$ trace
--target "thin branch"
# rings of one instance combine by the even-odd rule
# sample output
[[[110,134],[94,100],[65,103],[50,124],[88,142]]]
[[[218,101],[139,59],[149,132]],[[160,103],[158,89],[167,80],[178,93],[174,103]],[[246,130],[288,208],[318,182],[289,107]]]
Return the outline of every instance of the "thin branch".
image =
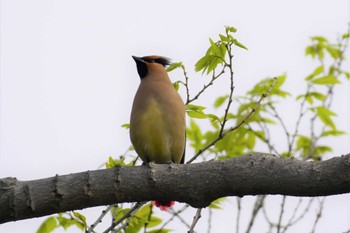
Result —
[[[226,123],[228,119],[227,118],[233,99],[234,88],[234,82],[233,77],[234,73],[232,67],[232,62],[233,56],[231,53],[231,46],[226,45],[227,50],[229,55],[229,63],[227,66],[229,67],[230,75],[230,92],[226,108],[225,107],[225,111],[219,134],[219,138],[223,134]]]
[[[167,220],[161,227],[157,232],[154,233],[162,232],[162,231],[165,227],[168,224],[175,219],[175,217],[179,216],[181,213],[189,207],[189,205],[184,205],[180,210],[176,211],[176,212],[172,210],[172,208],[168,210],[172,211],[171,214],[172,212],[172,217]],[[183,222],[189,229],[190,225],[183,221]],[[182,220],[184,219],[179,219]]]
[[[177,217],[180,221],[181,222],[187,227],[189,228],[191,226],[184,220],[186,219],[183,219],[181,215],[177,214],[176,213],[173,209],[172,207],[170,210],[173,215],[174,213],[174,217]],[[190,205],[186,205],[184,208],[184,210],[188,208],[189,206]],[[182,212],[181,210],[180,214]]]
[[[194,229],[196,225],[201,217],[201,212],[202,208],[198,208],[195,216],[194,216],[192,224],[188,232],[189,233],[194,233]]]
[[[282,197],[281,208],[278,221],[277,226],[277,233],[280,233],[281,228],[282,224],[282,220],[284,212],[284,208],[286,200],[286,196],[285,195]]]
[[[185,84],[184,84],[186,91],[186,104],[190,103],[189,102],[190,97],[189,88],[189,78],[186,71],[185,66],[182,65],[181,68],[183,70],[183,74],[185,78]]]
[[[214,72],[212,78],[207,84],[206,83],[203,87],[192,99],[188,99],[187,98],[186,105],[190,103],[199,98],[199,97],[209,86],[213,85],[214,81],[220,77],[221,75],[225,73],[225,67],[227,66],[224,66],[219,74],[215,76],[215,74]],[[188,93],[188,98],[189,98],[189,94]],[[187,81],[186,82],[187,84]]]
[[[114,205],[112,205],[108,206],[105,210],[103,210],[101,214],[96,220],[90,227],[86,232],[87,233],[92,233],[94,229],[98,224],[102,222],[103,217],[109,212]]]
[[[267,97],[271,91],[274,86],[277,79],[278,78],[274,78],[272,83],[267,92],[262,94],[260,98],[252,109],[245,117],[242,121],[235,126],[228,129],[223,132],[215,139],[206,146],[198,151],[187,163],[191,163],[192,162],[200,155],[205,151],[214,145],[223,138],[227,135],[233,131],[234,131],[240,127],[248,121],[248,120],[257,109],[260,105],[263,99]]]
[[[272,109],[273,113],[269,113],[273,116],[279,121],[283,129],[286,136],[288,147],[290,147],[290,140],[291,142],[290,134],[288,130],[286,125],[276,109],[271,103],[268,103],[268,106]],[[291,153],[290,151],[289,154]]]
[[[213,212],[211,208],[208,208],[209,215],[208,218],[208,228],[207,233],[210,233],[211,232],[212,218],[212,212]]]
[[[295,217],[296,213],[298,209],[299,203],[301,203],[302,198],[300,198],[300,200],[295,208],[293,212],[293,214],[288,223],[284,226],[284,230],[283,233],[286,232],[287,228],[293,225],[294,225],[302,219],[303,219],[307,212],[309,211],[312,204],[315,199],[316,198],[310,198],[308,203],[303,212],[296,218]]]
[[[255,219],[259,211],[260,211],[264,204],[264,201],[266,197],[266,195],[261,195],[257,196],[254,207],[250,221],[248,225],[248,227],[246,231],[246,233],[248,233],[250,232],[255,221]]]
[[[131,217],[132,213],[143,206],[146,202],[139,202],[137,203],[126,213],[121,218],[116,221],[113,221],[110,227],[109,227],[102,233],[107,233],[111,231],[113,229],[119,224],[126,219],[130,217]]]
[[[319,221],[322,215],[322,213],[324,205],[325,197],[322,197],[320,201],[319,202],[320,206],[319,210],[316,215],[315,221],[314,222],[313,227],[311,231],[311,233],[314,233],[316,229],[317,224]]]
[[[237,203],[237,210],[236,225],[236,233],[239,233],[239,225],[240,221],[241,209],[241,203],[242,199],[240,197],[236,197]]]

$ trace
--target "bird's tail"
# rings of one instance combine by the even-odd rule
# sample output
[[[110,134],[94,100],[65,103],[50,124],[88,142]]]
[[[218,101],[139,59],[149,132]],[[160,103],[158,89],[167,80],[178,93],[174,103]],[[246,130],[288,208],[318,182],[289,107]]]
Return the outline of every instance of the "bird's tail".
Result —
[[[175,204],[175,201],[152,201],[152,205],[157,207],[161,209],[162,211],[166,211],[172,206]]]

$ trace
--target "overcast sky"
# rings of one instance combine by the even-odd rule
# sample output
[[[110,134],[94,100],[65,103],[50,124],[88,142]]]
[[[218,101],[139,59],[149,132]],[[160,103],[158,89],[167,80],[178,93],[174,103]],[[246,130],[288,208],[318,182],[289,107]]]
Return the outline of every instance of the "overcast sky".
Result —
[[[248,51],[236,50],[235,57],[236,94],[242,94],[260,79],[287,73],[286,89],[291,93],[299,91],[305,77],[316,65],[304,56],[304,49],[312,35],[322,35],[334,40],[347,30],[349,19],[349,0],[280,1],[276,0],[254,1],[221,0],[184,1],[87,1],[67,0],[55,1],[45,0],[39,1],[1,0],[1,39],[0,178],[11,176],[23,180],[28,180],[96,169],[111,156],[117,157],[130,146],[128,131],[119,126],[128,122],[132,102],[139,80],[131,55],[143,56],[153,54],[163,55],[185,63],[196,89],[196,80],[202,76],[193,72],[193,65],[205,52],[209,44],[208,37],[216,38],[216,34],[224,32],[224,25],[230,25],[237,28],[236,38],[248,47]],[[338,198],[331,198],[317,232],[340,232],[350,229],[350,196],[346,195]],[[337,90],[335,111],[338,115],[337,120],[340,129],[350,133],[350,82],[344,82]],[[0,225],[0,232],[31,232],[35,232],[42,218]],[[344,136],[333,142],[335,156],[350,152],[350,136]],[[335,220],[330,217],[332,208],[336,208],[338,215]],[[182,78],[180,71],[172,74],[173,81]],[[294,110],[288,106],[284,112],[287,117]],[[343,65],[349,70],[350,61]]]

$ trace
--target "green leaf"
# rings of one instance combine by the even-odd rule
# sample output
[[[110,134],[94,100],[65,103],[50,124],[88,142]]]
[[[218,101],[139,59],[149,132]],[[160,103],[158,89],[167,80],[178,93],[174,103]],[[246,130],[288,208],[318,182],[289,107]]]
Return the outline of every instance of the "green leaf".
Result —
[[[252,131],[248,131],[247,134],[248,135],[247,140],[247,148],[249,149],[253,149],[255,145],[256,141],[256,136]]]
[[[328,146],[318,146],[314,148],[313,155],[323,155],[328,152],[332,152],[332,148]]]
[[[179,83],[181,82],[177,81],[173,83],[173,87],[174,87],[176,91],[178,91],[180,86]]]
[[[205,107],[197,105],[188,104],[187,106],[186,104],[186,110],[187,108],[186,112],[188,116],[194,118],[203,119],[207,118],[207,115],[202,111],[206,108]]]
[[[307,81],[309,81],[320,74],[324,71],[324,66],[322,65],[320,66],[319,66],[314,70],[312,74],[311,74],[304,79]]]
[[[65,230],[66,230],[71,226],[74,224],[74,220],[73,219],[60,216],[58,216],[57,219],[59,223],[59,225],[63,227],[64,229]]]
[[[350,37],[350,33],[346,33],[342,35],[342,39],[345,39]]]
[[[312,39],[310,40],[317,41],[319,43],[328,43],[328,41],[325,37],[319,36],[314,36],[310,38]]]
[[[225,198],[221,198],[214,200],[209,206],[209,208],[214,209],[222,209],[222,205],[221,207],[223,200],[224,202]]]
[[[195,111],[187,110],[186,112],[188,116],[192,118],[203,119],[207,118],[207,115],[204,113],[199,111]]]
[[[206,118],[207,116],[211,121],[215,121],[220,122],[220,121],[219,117],[214,114],[206,114]]]
[[[122,124],[121,127],[128,129],[130,128],[130,124],[128,123],[124,123],[126,124]]]
[[[85,227],[86,225],[86,217],[80,213],[75,211],[72,211],[73,215],[80,220],[81,220],[81,221],[84,225]]]
[[[221,34],[219,34],[220,40],[224,42],[229,42],[229,39],[223,35]]]
[[[86,223],[84,224],[80,219],[76,218],[67,218],[60,215],[57,219],[59,223],[59,225],[63,227],[66,230],[73,225],[77,226],[81,231],[84,231],[86,228]]]
[[[116,164],[113,158],[111,156],[108,158],[108,162],[106,162],[106,168],[112,168],[116,166]]]
[[[326,76],[315,79],[312,81],[314,84],[325,85],[331,85],[336,84],[341,82],[334,76],[332,75],[328,75],[330,76]]]
[[[146,222],[147,224],[151,211],[151,204],[147,204],[139,210],[134,214],[133,214],[130,223],[129,221],[129,226],[125,229],[125,233],[138,233],[145,224]],[[154,224],[155,224],[157,220],[155,218],[154,222],[155,220]],[[157,223],[156,225],[158,225]]]
[[[156,226],[162,223],[162,219],[154,216],[151,216],[150,220],[148,222],[148,227],[151,228]]]
[[[265,132],[263,131],[256,130],[255,132],[254,130],[255,135],[260,139],[262,140],[266,140]]]
[[[162,229],[150,230],[152,231],[147,231],[147,233],[167,233],[172,231],[172,230],[164,228],[160,228]]]
[[[311,96],[310,95],[306,95],[305,98],[305,99],[309,104],[313,104],[313,100]]]
[[[327,46],[326,49],[329,54],[330,54],[333,59],[338,59],[340,57],[341,53],[341,52],[338,48],[330,47],[332,46]]]
[[[323,132],[321,136],[323,137],[330,136],[340,136],[346,134],[346,132],[337,130],[331,130]]]
[[[322,65],[318,66],[313,72],[313,76],[316,76],[320,74],[324,71],[324,66]]]
[[[232,41],[236,46],[246,50],[248,50],[248,48],[237,40],[235,39],[232,40]]]
[[[316,111],[317,115],[324,124],[331,127],[334,130],[336,130],[336,127],[332,119],[331,120],[331,116],[335,116],[336,114],[327,108],[322,106],[318,107],[316,107]]]
[[[131,208],[125,208],[123,209],[118,207],[116,211],[115,220],[118,220],[119,219],[127,213],[130,209]]]
[[[309,93],[310,95],[311,96],[321,101],[323,101],[328,97],[323,94],[319,92],[311,92]]]
[[[211,45],[210,50],[213,54],[217,56],[222,57],[221,51],[216,43],[210,38],[209,39]]]
[[[198,72],[202,70],[203,74],[206,71],[207,67],[210,62],[210,56],[206,54],[207,55],[203,56],[200,60],[199,59],[195,65],[195,71]]]
[[[58,225],[55,217],[50,217],[46,219],[40,226],[36,233],[49,233],[53,231],[53,230],[57,228]]]
[[[188,104],[186,106],[187,111],[188,110],[197,111],[201,111],[205,109],[206,109],[206,107],[198,105]]]
[[[312,46],[308,46],[305,51],[305,54],[306,56],[309,55],[314,59],[315,58],[317,53],[315,47],[311,45]]]
[[[311,92],[304,95],[300,95],[295,99],[298,100],[301,98],[305,98],[305,99],[308,103],[313,104],[313,98],[316,98],[318,100],[323,101],[328,97],[323,94],[318,92]]]
[[[186,130],[187,139],[191,142],[190,145],[196,151],[202,148],[203,146],[202,139],[203,141],[203,134],[200,127],[197,125],[195,121],[191,119],[189,125],[189,126]]]
[[[214,107],[217,108],[218,108],[226,101],[229,96],[230,95],[223,95],[225,96],[221,96],[216,99],[214,103]]]
[[[165,70],[168,72],[174,71],[173,70],[178,68],[182,66],[183,66],[182,62],[175,62],[177,63],[173,63]]]
[[[237,29],[231,26],[225,26],[226,32],[226,33],[230,32],[234,33],[238,30]]]
[[[296,143],[296,149],[297,151],[301,151],[302,156],[305,156],[309,154],[309,151],[311,146],[311,142],[310,138],[302,135],[299,135],[297,140]]]

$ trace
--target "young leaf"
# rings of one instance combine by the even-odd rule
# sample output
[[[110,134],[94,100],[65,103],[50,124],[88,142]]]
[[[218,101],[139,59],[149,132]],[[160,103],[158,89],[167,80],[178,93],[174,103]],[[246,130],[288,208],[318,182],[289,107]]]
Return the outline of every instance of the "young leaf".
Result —
[[[188,104],[186,106],[187,111],[188,110],[197,111],[201,111],[205,109],[206,109],[206,107],[198,105]]]
[[[49,233],[53,231],[58,225],[55,217],[51,217],[47,218],[44,222],[43,221],[36,233]]]
[[[346,33],[342,35],[342,39],[345,39],[350,37],[350,33]]]
[[[247,138],[247,148],[251,150],[252,149],[254,148],[256,141],[256,136],[252,131],[248,131],[247,134],[248,135]]]
[[[317,106],[316,111],[317,115],[324,124],[331,127],[334,130],[336,130],[336,127],[332,119],[331,120],[331,116],[335,116],[336,114],[327,108],[322,106],[318,107]]]
[[[330,54],[333,59],[338,59],[340,57],[341,53],[341,51],[337,48],[329,46],[327,46],[326,49],[329,54]]]
[[[150,220],[148,222],[148,227],[149,227],[151,228],[156,226],[162,223],[162,219],[154,216],[151,216]]]
[[[214,107],[217,108],[219,108],[226,100],[229,96],[230,95],[223,95],[225,96],[221,96],[216,99],[214,103]]]
[[[223,35],[221,34],[219,34],[220,40],[224,42],[229,42],[229,39]]]
[[[126,124],[122,124],[121,127],[128,129],[130,128],[130,124],[128,123],[124,123]]]
[[[328,75],[328,76],[321,77],[313,80],[312,82],[315,84],[324,85],[331,85],[336,84],[341,82],[336,78],[336,77],[332,75]]]
[[[207,54],[204,56],[199,60],[197,62],[195,65],[195,71],[198,72],[202,70],[202,74],[203,73],[207,70],[207,68],[210,62],[210,56]]]
[[[167,233],[172,231],[172,230],[164,228],[160,228],[162,229],[150,230],[152,231],[147,231],[147,233]]]
[[[235,39],[232,40],[232,41],[236,46],[246,50],[248,50],[248,48],[237,40]]]
[[[81,221],[85,227],[86,225],[86,217],[80,213],[75,211],[73,211],[73,215],[80,220],[81,220]]]
[[[203,119],[207,118],[207,115],[201,111],[195,111],[187,110],[186,112],[188,116],[192,118]]]
[[[225,26],[226,32],[226,33],[230,32],[234,33],[238,30],[237,29],[231,26]]]
[[[63,227],[64,229],[65,230],[66,230],[71,226],[75,224],[75,220],[71,218],[67,218],[62,216],[58,216],[57,219],[59,223],[59,225]],[[81,229],[84,230],[84,229],[85,228]]]
[[[323,101],[328,97],[323,94],[319,92],[311,92],[309,93],[310,95],[311,96],[321,101]]]
[[[314,36],[310,38],[312,39],[310,40],[317,41],[319,43],[328,43],[328,41],[325,37],[319,36]]]
[[[219,206],[223,204],[221,203],[226,199],[224,198],[220,198],[215,200],[209,205],[209,208],[214,209],[220,209],[223,207]]]
[[[330,136],[338,136],[346,134],[346,132],[337,130],[331,130],[323,132],[321,136],[323,137]]]
[[[167,72],[171,72],[172,70],[177,69],[177,68],[182,66],[183,65],[182,62],[175,62],[177,63],[172,63],[166,70]]]

